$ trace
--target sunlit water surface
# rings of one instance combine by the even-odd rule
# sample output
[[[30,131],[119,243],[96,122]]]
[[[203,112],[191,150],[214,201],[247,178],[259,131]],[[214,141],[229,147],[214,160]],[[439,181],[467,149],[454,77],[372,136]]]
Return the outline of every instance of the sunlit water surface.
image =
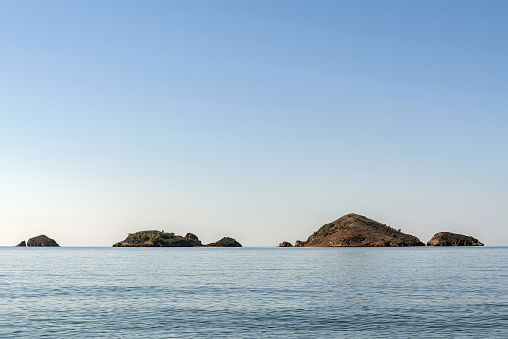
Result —
[[[202,338],[219,337],[242,338],[343,338],[380,337],[477,338],[508,337],[508,248],[207,248],[4,248],[0,249],[0,338],[74,337],[135,338]]]

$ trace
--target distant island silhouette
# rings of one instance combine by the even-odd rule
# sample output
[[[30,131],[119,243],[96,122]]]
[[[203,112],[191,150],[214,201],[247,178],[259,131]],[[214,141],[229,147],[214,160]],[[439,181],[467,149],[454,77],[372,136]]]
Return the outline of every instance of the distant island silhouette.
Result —
[[[402,232],[402,231],[355,213],[350,213],[332,222],[326,224],[310,235],[306,241],[297,240],[294,245],[286,241],[281,242],[277,247],[396,247],[425,246],[416,236]],[[242,247],[241,243],[230,237],[225,237],[213,243],[203,244],[195,234],[189,232],[184,236],[157,230],[145,230],[133,233],[129,233],[125,239],[114,244],[113,247]],[[438,232],[427,242],[427,246],[485,246],[479,240],[471,236],[449,232]],[[17,246],[22,247],[30,246],[35,247],[60,247],[56,241],[43,234],[32,238],[26,242],[22,240]]]
[[[146,230],[128,234],[125,240],[115,243],[112,247],[199,247],[203,246],[216,247],[242,247],[242,245],[233,238],[225,237],[216,242],[204,245],[201,242],[195,234],[187,233],[185,237],[162,231],[154,230]]]
[[[294,247],[395,247],[418,246],[426,246],[415,236],[404,233],[400,230],[378,222],[361,215],[350,213],[330,223],[321,226],[317,231],[310,235],[306,241],[296,240]],[[429,241],[428,246],[484,246],[477,239],[464,235],[447,232],[439,232]],[[279,244],[279,247],[293,247],[291,243],[285,241]]]
[[[447,232],[438,232],[427,242],[427,246],[485,246],[479,240],[473,237],[455,233]]]
[[[26,246],[47,247],[59,247],[58,243],[53,239],[50,238],[45,235],[41,235],[31,238],[26,242],[24,240],[20,242],[17,246],[22,247]]]

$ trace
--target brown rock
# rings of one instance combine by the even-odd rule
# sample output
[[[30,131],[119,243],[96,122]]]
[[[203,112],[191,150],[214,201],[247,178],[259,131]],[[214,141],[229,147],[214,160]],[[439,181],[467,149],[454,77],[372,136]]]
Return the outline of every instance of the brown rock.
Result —
[[[200,242],[197,237],[189,232],[186,237],[179,236],[172,233],[167,233],[163,231],[151,230],[129,233],[125,240],[114,244],[113,247],[189,247],[202,246],[201,241]]]
[[[223,237],[223,238],[216,242],[208,244],[205,246],[216,247],[242,247],[242,245],[234,239],[229,237]]]
[[[471,236],[467,236],[465,235],[448,232],[439,232],[432,237],[427,244],[427,246],[484,246],[484,244],[479,241]]]
[[[25,247],[26,246],[26,242],[24,240],[18,244],[17,247]]]
[[[299,240],[298,239],[295,243],[294,247],[301,247],[305,246],[305,242]]]
[[[293,247],[292,244],[286,241],[284,241],[277,246],[279,247]]]
[[[191,233],[187,233],[185,236],[185,238],[193,240],[199,241],[198,237],[195,234]]]
[[[59,247],[58,243],[54,240],[50,238],[45,235],[39,235],[39,236],[31,238],[30,238],[26,244],[26,246],[34,246],[53,247]]]
[[[403,233],[401,231],[362,216],[357,214],[348,214],[328,224],[324,225],[315,232],[304,242],[299,242],[295,243],[295,247],[311,246],[318,247],[389,247],[412,246],[425,246],[416,236]]]

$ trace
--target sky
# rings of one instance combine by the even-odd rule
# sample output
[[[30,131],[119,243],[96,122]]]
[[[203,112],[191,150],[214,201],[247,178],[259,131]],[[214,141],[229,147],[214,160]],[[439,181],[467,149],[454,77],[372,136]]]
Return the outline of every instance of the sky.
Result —
[[[436,232],[447,231],[471,235],[490,246],[508,246],[508,5],[507,1],[258,1],[36,1],[2,0],[0,8],[0,246],[11,246],[36,235],[46,234],[63,246],[109,246],[140,230],[157,229],[178,234],[195,233],[205,244],[230,235],[245,246],[274,246],[283,241],[305,240],[322,225],[349,213],[357,213],[416,236],[426,243]]]

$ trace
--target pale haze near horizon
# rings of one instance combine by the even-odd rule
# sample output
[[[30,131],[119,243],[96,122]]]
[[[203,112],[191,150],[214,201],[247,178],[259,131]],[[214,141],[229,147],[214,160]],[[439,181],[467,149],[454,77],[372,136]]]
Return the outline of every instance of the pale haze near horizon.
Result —
[[[474,236],[487,245],[508,245],[508,94],[508,40],[507,3],[502,1],[251,1],[107,1],[1,1],[0,8],[0,246],[11,246],[43,233],[65,246],[109,246],[138,230],[157,229],[178,234],[195,233],[205,244],[230,235],[246,246],[274,246],[283,241],[304,240],[319,227],[348,213],[358,213],[428,241],[436,231],[450,231]]]

